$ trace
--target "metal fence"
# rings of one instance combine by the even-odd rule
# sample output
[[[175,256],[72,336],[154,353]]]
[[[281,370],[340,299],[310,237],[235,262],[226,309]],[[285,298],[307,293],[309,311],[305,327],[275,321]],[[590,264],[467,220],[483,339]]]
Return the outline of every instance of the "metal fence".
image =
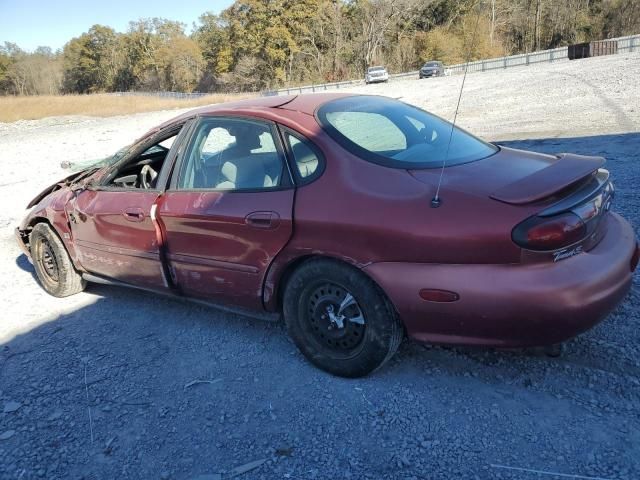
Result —
[[[631,35],[633,36],[622,37],[615,39],[618,43],[618,53],[625,52],[629,52],[640,51],[640,35]]]
[[[539,63],[546,63],[562,61],[568,61],[568,46],[553,49],[529,53],[471,62],[468,65],[468,72],[480,72],[522,66],[526,66]],[[271,96],[318,92],[329,90],[334,90],[364,83],[362,79],[339,82],[292,87],[262,92],[264,96]],[[634,35],[610,39],[618,42],[618,53],[640,51],[640,35]],[[451,75],[464,73],[465,64],[445,66],[446,74]],[[390,80],[407,77],[418,77],[418,70],[414,71],[389,75]]]
[[[191,99],[198,98],[211,94],[209,93],[194,92],[190,93],[181,92],[159,91],[129,91],[125,92],[115,92],[109,93],[109,95],[118,96],[146,96],[167,98],[184,99]]]
[[[345,81],[322,84],[296,87],[289,87],[277,90],[263,91],[262,96],[270,96],[285,95],[301,93],[309,93],[318,92],[343,88],[350,86],[364,83],[364,80],[349,80]],[[403,76],[407,74],[399,74]]]

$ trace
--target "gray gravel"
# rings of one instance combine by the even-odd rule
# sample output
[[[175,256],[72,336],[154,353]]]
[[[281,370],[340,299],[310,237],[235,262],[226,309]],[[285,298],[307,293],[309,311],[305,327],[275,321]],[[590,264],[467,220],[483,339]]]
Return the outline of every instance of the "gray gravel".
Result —
[[[631,295],[603,324],[567,344],[563,357],[553,359],[536,352],[434,347],[406,343],[384,369],[363,380],[336,379],[310,366],[289,341],[282,326],[150,294],[113,287],[90,286],[87,292],[65,300],[49,298],[35,283],[32,267],[14,244],[11,228],[22,213],[13,206],[56,172],[51,168],[22,177],[18,154],[1,159],[10,168],[5,185],[0,186],[0,283],[3,315],[0,324],[0,479],[73,478],[227,479],[235,475],[242,479],[387,479],[552,479],[561,477],[496,466],[611,479],[640,479],[640,293],[637,274]],[[552,152],[566,151],[606,155],[618,190],[614,206],[640,231],[639,162],[640,132],[621,135],[592,135],[580,138],[554,138],[508,142],[512,146]],[[41,148],[48,143],[34,126],[25,142],[24,162],[32,166],[27,147]],[[89,148],[92,137],[74,138],[73,157]],[[17,151],[16,139],[0,136],[0,152]],[[59,140],[66,133],[46,132]],[[145,128],[148,117],[138,117]]]

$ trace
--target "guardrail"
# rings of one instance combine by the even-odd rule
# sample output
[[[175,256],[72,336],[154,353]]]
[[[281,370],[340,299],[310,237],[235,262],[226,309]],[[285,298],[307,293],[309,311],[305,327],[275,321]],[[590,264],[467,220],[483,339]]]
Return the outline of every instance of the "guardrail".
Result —
[[[208,95],[212,95],[209,93],[194,92],[188,93],[182,92],[160,91],[129,91],[125,92],[112,92],[108,95],[119,96],[147,96],[167,98],[186,99],[190,99],[199,98]]]
[[[337,82],[315,85],[311,85],[296,87],[289,87],[277,90],[265,91],[261,94],[264,96],[288,95],[294,93],[310,93],[343,88],[345,87],[364,83],[364,80],[348,80],[346,81]]]
[[[523,66],[541,63],[547,63],[561,61],[568,61],[568,46],[553,49],[483,60],[471,62],[467,65],[467,72],[479,72]],[[343,88],[354,85],[365,84],[363,79],[338,82],[285,88],[263,92],[263,96],[272,96],[318,92]],[[640,51],[640,35],[634,35],[610,39],[618,42],[618,53]],[[457,64],[444,67],[446,72],[450,75],[463,73],[466,64]],[[389,75],[390,80],[407,77],[417,77],[418,70]]]

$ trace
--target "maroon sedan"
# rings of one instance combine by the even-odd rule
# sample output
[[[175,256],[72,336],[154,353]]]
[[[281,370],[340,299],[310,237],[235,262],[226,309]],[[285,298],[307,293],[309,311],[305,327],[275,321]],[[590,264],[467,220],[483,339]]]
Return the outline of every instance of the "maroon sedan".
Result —
[[[614,191],[602,158],[566,154],[546,155],[498,147],[484,142],[421,109],[384,97],[325,94],[262,98],[195,110],[159,126],[113,156],[46,189],[29,204],[30,212],[17,230],[18,241],[32,260],[43,288],[55,297],[81,292],[87,281],[116,283],[259,311],[282,312],[291,337],[310,362],[336,375],[365,376],[392,356],[405,334],[421,342],[512,347],[555,345],[588,329],[606,316],[628,292],[639,251],[631,225],[610,210]]]

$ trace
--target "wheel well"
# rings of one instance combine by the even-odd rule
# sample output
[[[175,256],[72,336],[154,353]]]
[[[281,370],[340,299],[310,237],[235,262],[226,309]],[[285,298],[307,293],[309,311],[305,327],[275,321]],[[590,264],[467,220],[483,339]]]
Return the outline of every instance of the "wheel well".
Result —
[[[277,288],[276,292],[277,298],[277,310],[281,311],[282,309],[284,292],[291,276],[301,265],[311,260],[321,259],[343,264],[355,269],[356,269],[370,279],[386,299],[391,307],[397,312],[395,306],[384,290],[382,288],[369,274],[362,269],[351,263],[335,257],[320,255],[306,255],[295,259],[286,266],[277,283]]]
[[[30,249],[30,233],[33,229],[38,223],[46,223],[53,231],[57,233],[55,229],[49,220],[45,217],[33,217],[28,224],[24,230],[20,230],[20,235],[25,246]]]
[[[278,280],[276,292],[276,307],[278,311],[282,310],[284,292],[291,276],[298,267],[309,260],[319,258],[332,258],[318,255],[304,255],[306,256],[299,257],[290,262],[285,268]]]

